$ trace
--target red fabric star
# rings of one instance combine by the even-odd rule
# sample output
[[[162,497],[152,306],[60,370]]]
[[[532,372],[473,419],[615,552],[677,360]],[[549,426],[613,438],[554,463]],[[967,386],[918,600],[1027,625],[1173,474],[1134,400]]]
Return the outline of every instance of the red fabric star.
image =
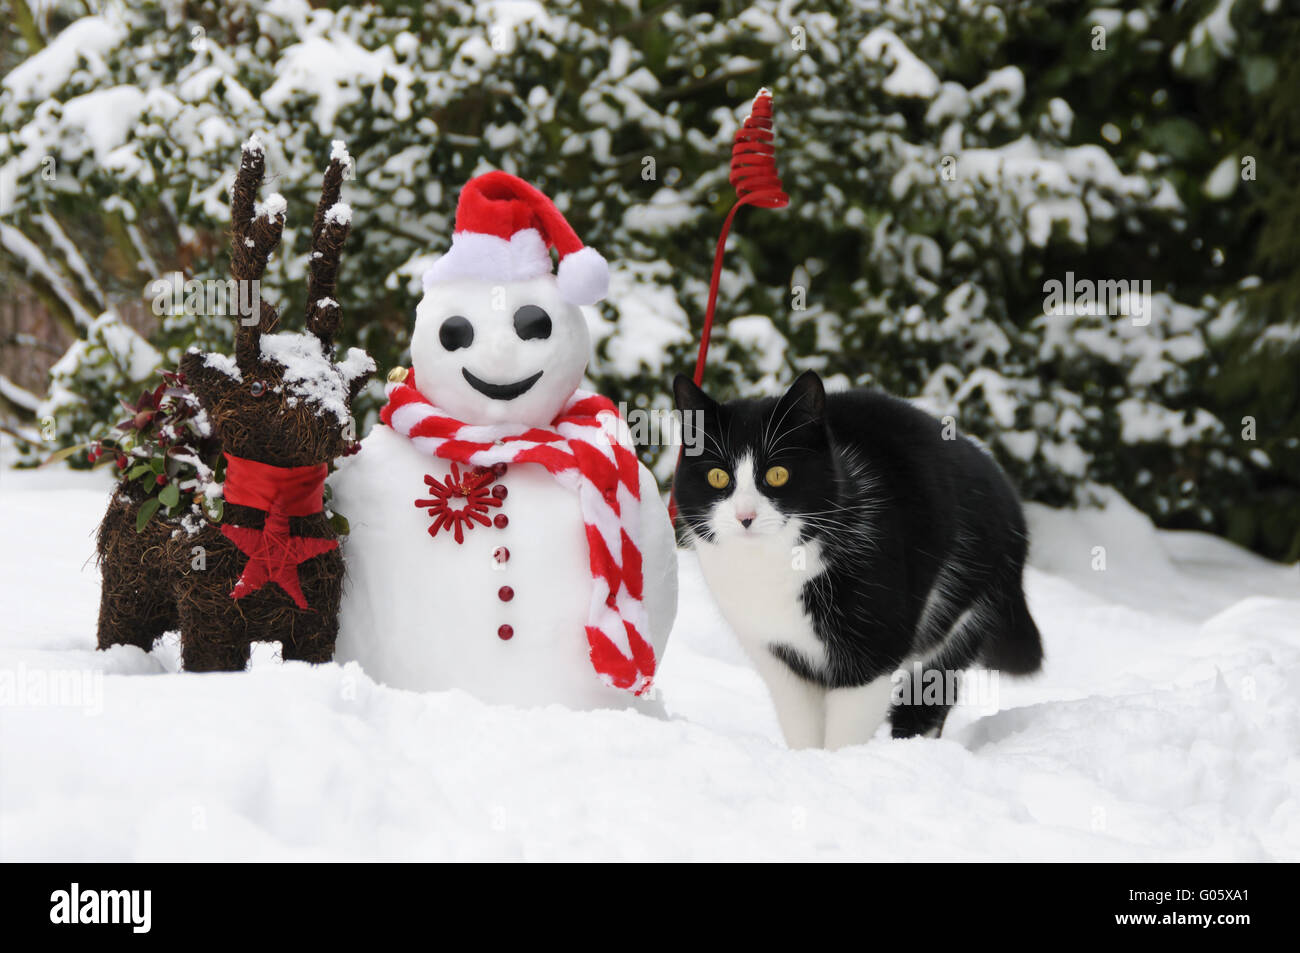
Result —
[[[291,536],[287,516],[278,501],[271,503],[263,528],[257,529],[223,524],[221,530],[249,559],[230,596],[239,599],[272,583],[279,585],[302,610],[309,607],[301,588],[298,575],[298,565],[317,555],[338,548],[338,539]]]
[[[501,507],[501,499],[489,493],[487,487],[496,479],[492,469],[481,467],[468,470],[463,475],[454,461],[445,483],[430,475],[425,475],[424,479],[432,498],[413,501],[416,507],[428,509],[428,515],[435,518],[428,531],[432,537],[444,528],[452,530],[457,544],[463,544],[465,530],[474,528],[475,523],[488,527],[492,522],[485,514],[489,507]],[[453,498],[464,499],[463,505],[455,508],[449,505]]]

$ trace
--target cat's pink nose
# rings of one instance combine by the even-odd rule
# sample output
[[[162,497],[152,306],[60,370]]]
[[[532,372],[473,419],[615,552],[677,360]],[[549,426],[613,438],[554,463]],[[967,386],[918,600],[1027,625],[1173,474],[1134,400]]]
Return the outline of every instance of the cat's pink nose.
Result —
[[[736,517],[743,527],[748,529],[757,514],[752,511],[743,512],[738,510]]]

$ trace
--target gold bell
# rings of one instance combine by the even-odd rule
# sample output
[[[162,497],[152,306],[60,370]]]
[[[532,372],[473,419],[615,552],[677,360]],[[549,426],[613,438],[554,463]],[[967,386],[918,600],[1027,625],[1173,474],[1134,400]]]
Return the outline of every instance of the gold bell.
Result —
[[[392,383],[403,383],[409,375],[409,371],[406,367],[396,366],[390,370],[387,376],[387,380]]]

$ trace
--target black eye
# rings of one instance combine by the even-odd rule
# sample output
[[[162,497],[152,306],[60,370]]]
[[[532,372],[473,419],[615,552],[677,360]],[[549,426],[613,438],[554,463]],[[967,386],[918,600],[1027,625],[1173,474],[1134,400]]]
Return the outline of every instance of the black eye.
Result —
[[[266,386],[264,382],[260,380],[254,380],[250,385],[250,394],[254,397],[261,397],[266,391]]]
[[[467,347],[473,342],[474,334],[473,328],[469,321],[463,316],[455,315],[446,319],[442,324],[439,331],[439,338],[442,345],[446,350],[451,351]]]
[[[514,322],[516,333],[521,340],[545,339],[551,335],[552,323],[547,312],[540,307],[533,305],[526,305],[519,308],[514,315]]]

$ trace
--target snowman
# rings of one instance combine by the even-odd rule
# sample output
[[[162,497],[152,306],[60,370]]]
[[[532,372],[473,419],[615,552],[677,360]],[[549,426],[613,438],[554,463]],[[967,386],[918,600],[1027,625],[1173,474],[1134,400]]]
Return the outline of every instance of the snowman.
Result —
[[[336,658],[357,661],[371,677],[395,687],[419,690],[463,689],[487,702],[526,705],[558,703],[575,708],[652,707],[647,691],[675,618],[677,589],[674,535],[655,480],[637,460],[623,420],[608,399],[580,390],[591,346],[581,306],[600,301],[609,286],[606,260],[580,240],[549,198],[514,175],[493,171],[470,180],[460,194],[451,247],[425,274],[410,347],[412,368],[392,371],[380,423],[332,479],[334,506],[350,520],[345,549],[348,568]],[[558,251],[558,269],[552,274],[551,246]]]

